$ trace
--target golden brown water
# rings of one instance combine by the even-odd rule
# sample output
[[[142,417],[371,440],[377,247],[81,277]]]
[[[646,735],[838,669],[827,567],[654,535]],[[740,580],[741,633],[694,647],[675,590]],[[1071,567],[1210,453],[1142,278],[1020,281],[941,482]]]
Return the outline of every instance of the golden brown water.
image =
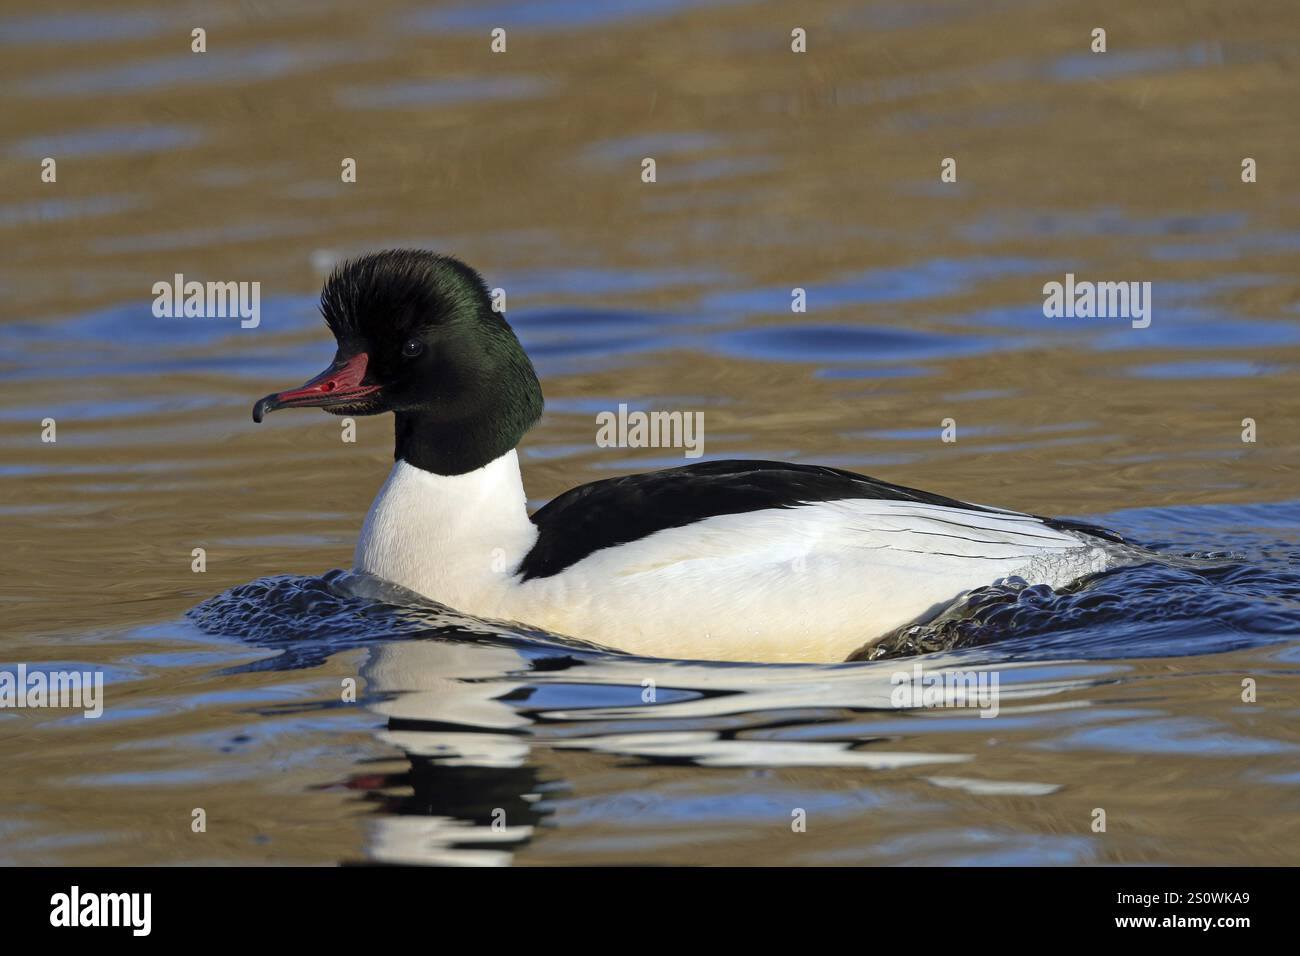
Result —
[[[214,2],[201,17],[164,2],[98,12],[5,4],[2,52],[0,444],[4,479],[3,662],[72,662],[107,671],[106,716],[93,723],[57,710],[0,712],[5,863],[301,862],[428,857],[446,834],[375,836],[385,821],[484,820],[496,806],[537,828],[502,847],[517,862],[1296,863],[1300,685],[1296,638],[1195,645],[1129,658],[1054,645],[1024,713],[988,719],[854,709],[852,692],[819,706],[822,670],[781,701],[704,716],[664,712],[646,733],[737,733],[742,741],[787,741],[797,755],[741,746],[715,767],[696,744],[599,742],[630,731],[605,706],[541,673],[519,679],[542,698],[516,733],[529,744],[508,770],[435,766],[426,782],[405,779],[405,746],[378,736],[387,714],[336,699],[373,652],[350,646],[296,669],[227,672],[266,650],[201,633],[181,616],[202,599],[261,576],[348,567],[359,522],[391,459],[390,421],[360,418],[354,445],[330,416],[296,412],[251,425],[252,400],[317,372],[333,351],[312,302],[335,258],[386,246],[417,245],[460,255],[508,293],[509,314],[542,373],[549,411],[523,447],[526,486],[538,502],[591,478],[681,462],[677,451],[596,448],[594,412],[619,405],[705,411],[707,455],[821,461],[961,498],[1043,513],[1099,516],[1122,532],[1192,550],[1239,548],[1295,565],[1300,403],[1300,204],[1297,189],[1300,17],[1293,4],[959,3],[765,3],[581,7]],[[1065,276],[1153,283],[1153,323],[1042,317],[1042,285]],[[153,319],[151,286],[173,276],[262,283],[261,326],[225,319]],[[880,737],[891,750],[964,760],[871,768],[800,745]],[[462,678],[516,667],[498,659],[421,664],[463,692]],[[633,688],[657,666],[592,664],[585,683]],[[948,778],[1016,782],[1007,793],[972,792]],[[758,668],[735,677],[747,694],[778,678]],[[1108,28],[1108,53],[1088,52],[1093,27]],[[790,313],[791,288],[808,290],[808,313]],[[508,52],[491,53],[488,32],[506,26]],[[189,52],[192,28],[207,28],[208,53]],[[808,53],[790,52],[792,27],[808,30]],[[808,833],[791,833],[791,808],[808,810]],[[192,808],[208,810],[208,833],[190,832]],[[957,158],[957,183],[939,182],[943,158]],[[1095,807],[1108,808],[1108,833],[1090,831]],[[657,159],[657,183],[641,182],[643,157]],[[1241,182],[1242,158],[1257,160],[1258,182]],[[57,183],[39,178],[45,156],[57,158]],[[1245,677],[1259,682],[1258,702],[1240,700]],[[357,160],[357,182],[339,181],[345,157]],[[40,441],[45,417],[57,421],[57,443]],[[955,419],[958,441],[939,441],[943,419]],[[397,805],[414,789],[428,806]]]

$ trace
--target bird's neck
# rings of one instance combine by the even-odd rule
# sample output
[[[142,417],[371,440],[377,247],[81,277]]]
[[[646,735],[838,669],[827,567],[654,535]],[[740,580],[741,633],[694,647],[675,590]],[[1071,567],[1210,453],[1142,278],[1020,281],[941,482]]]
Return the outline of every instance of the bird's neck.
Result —
[[[437,474],[399,458],[369,511],[355,554],[356,570],[371,573],[466,612],[491,616],[498,610],[483,603],[499,592],[536,539],[537,529],[528,517],[517,453],[512,449],[483,466],[461,474]]]
[[[417,411],[395,413],[395,461],[404,461],[426,472],[441,476],[457,476],[480,470],[512,451],[523,434],[508,427],[502,414],[469,416],[460,420],[443,421]]]

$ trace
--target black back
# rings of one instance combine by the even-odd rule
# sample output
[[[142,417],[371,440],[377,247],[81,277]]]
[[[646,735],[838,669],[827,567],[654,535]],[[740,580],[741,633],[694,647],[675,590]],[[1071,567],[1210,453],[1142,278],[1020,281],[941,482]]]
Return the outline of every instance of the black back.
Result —
[[[538,540],[517,569],[523,580],[554,575],[598,550],[634,541],[664,529],[682,527],[710,517],[845,499],[873,499],[907,501],[987,513],[997,510],[889,483],[844,470],[829,467],[756,460],[723,460],[694,464],[661,471],[606,479],[579,486],[553,499],[531,517],[539,532]],[[1068,520],[1042,519],[1049,527],[1072,530],[1115,541],[1123,541],[1115,532]]]

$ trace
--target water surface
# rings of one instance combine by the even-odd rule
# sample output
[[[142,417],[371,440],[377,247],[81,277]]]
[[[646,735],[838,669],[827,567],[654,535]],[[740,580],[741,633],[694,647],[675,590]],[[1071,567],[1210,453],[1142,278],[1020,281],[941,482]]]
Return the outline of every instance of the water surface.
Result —
[[[1289,170],[1300,147],[1293,118],[1300,19],[1286,5],[1248,4],[1232,17],[1101,2],[1084,19],[1065,2],[805,4],[808,54],[790,53],[788,5],[772,3],[440,4],[210,5],[208,54],[189,54],[190,16],[145,0],[109,15],[60,4],[0,19],[6,70],[0,155],[0,477],[4,481],[1,668],[95,668],[106,675],[105,716],[92,722],[69,710],[0,711],[0,861],[8,863],[890,863],[1090,864],[1295,863],[1300,842],[1300,429],[1300,211]],[[643,660],[502,622],[477,621],[344,572],[364,511],[390,465],[391,423],[363,418],[350,445],[333,417],[298,412],[251,425],[251,401],[319,370],[333,351],[313,305],[323,273],[339,257],[396,244],[458,253],[508,292],[508,314],[541,372],[549,410],[520,453],[534,505],[588,479],[682,463],[674,449],[599,449],[594,415],[618,407],[705,412],[705,455],[822,462],[973,501],[1098,521],[1166,556],[1058,595],[1014,586],[974,596],[936,627],[895,635],[874,660],[796,666]],[[1042,285],[1064,277],[1152,282],[1153,323],[1042,317]],[[190,278],[262,282],[262,321],[153,318],[151,286],[179,272]],[[998,675],[999,712],[896,705],[894,674],[925,670]],[[1088,31],[1107,24],[1112,53],[1088,54]],[[509,53],[489,53],[487,30],[508,26]],[[940,159],[958,158],[958,183],[939,183]],[[58,184],[38,180],[45,155],[58,157]],[[658,182],[640,182],[642,157],[658,159]],[[339,182],[342,158],[357,159],[358,182]],[[1240,182],[1245,156],[1258,160],[1258,183]],[[791,313],[792,288],[807,291],[808,312]]]

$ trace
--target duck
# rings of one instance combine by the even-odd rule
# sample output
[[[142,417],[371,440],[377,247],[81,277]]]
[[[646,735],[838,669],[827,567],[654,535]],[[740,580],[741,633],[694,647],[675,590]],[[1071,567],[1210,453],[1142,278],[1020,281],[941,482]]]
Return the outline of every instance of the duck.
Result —
[[[311,407],[339,416],[394,415],[394,464],[365,517],[355,549],[353,571],[373,575],[475,618],[516,622],[640,657],[723,661],[830,662],[843,660],[900,628],[927,621],[975,589],[1010,580],[1062,588],[1122,563],[1125,539],[1102,526],[970,503],[828,466],[768,460],[702,460],[664,470],[606,478],[575,487],[530,513],[519,461],[518,446],[543,413],[543,392],[533,364],[477,271],[453,256],[417,249],[391,249],[340,262],[324,282],[319,309],[338,346],[330,367],[300,386],[261,397],[252,408],[255,423],[279,409]]]

